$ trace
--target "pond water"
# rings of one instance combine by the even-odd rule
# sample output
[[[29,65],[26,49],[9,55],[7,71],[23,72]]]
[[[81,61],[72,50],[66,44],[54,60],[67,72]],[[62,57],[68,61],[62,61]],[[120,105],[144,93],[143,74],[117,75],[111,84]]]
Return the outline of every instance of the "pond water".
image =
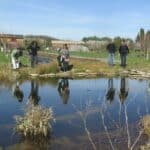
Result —
[[[136,80],[125,78],[117,78],[83,79],[76,80],[63,78],[62,79],[48,80],[46,81],[34,80],[9,84],[1,83],[0,88],[0,149],[4,149],[8,150],[19,149],[23,150],[30,149],[36,150],[40,149],[43,150],[47,149],[60,150],[72,150],[77,149],[86,150],[99,149],[107,150],[116,149],[123,150],[133,146],[139,134],[139,128],[138,123],[142,117],[150,113],[150,85],[148,80]],[[27,139],[23,139],[14,133],[15,122],[14,115],[24,115],[24,108],[30,100],[31,95],[35,99],[31,102],[37,105],[41,105],[44,107],[52,107],[56,121],[52,123],[53,132],[51,138],[43,143],[37,143]],[[139,145],[143,144],[143,137],[140,137],[139,141],[135,144],[134,149],[137,149]],[[17,86],[21,92],[19,96],[14,92]]]

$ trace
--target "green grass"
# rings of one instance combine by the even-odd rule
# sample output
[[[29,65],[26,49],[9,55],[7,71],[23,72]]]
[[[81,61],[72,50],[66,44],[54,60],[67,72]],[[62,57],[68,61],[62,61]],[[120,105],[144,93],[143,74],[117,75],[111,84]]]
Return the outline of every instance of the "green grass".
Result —
[[[11,64],[11,57],[10,53],[6,53],[0,52],[0,65],[7,65]],[[29,65],[29,57],[27,56],[23,56],[21,57],[20,58],[21,62],[26,65]]]
[[[138,52],[133,51],[135,50],[130,50],[130,52],[128,56],[127,57],[127,62],[128,68],[134,68],[145,70],[149,67],[150,67],[150,60],[146,60],[144,56],[143,52],[138,51]],[[81,51],[76,51],[70,52],[71,57],[72,56],[75,56],[89,58],[99,58],[106,59],[107,62],[108,52],[105,50],[103,50],[98,52],[96,51],[85,52]],[[118,66],[120,63],[120,55],[118,51],[117,51],[115,55],[115,60]],[[57,53],[56,51],[50,51],[50,53],[58,54]]]
[[[107,51],[97,52],[83,52],[80,51],[76,52],[71,52],[70,56],[76,56],[88,58],[102,58],[102,61],[96,61],[88,59],[83,60],[81,59],[75,59],[71,58],[69,63],[74,65],[72,72],[77,73],[82,72],[101,73],[110,75],[113,74],[119,75],[120,69],[122,69],[120,66],[120,56],[118,52],[116,53],[115,58],[116,62],[116,66],[112,67],[112,68],[108,66],[107,61],[108,54]],[[58,67],[57,62],[56,55],[51,55],[50,53],[50,57],[53,57],[54,62],[49,64],[41,64],[34,68],[28,67],[23,67],[18,70],[15,74],[17,74],[18,77],[19,75],[21,79],[26,78],[31,74],[41,74],[58,73]],[[150,60],[146,60],[144,56],[143,57],[143,53],[139,52],[130,51],[130,52],[127,58],[127,68],[125,69],[138,69],[136,70],[148,72],[150,67]],[[14,71],[12,71],[11,66],[11,61],[10,54],[7,54],[0,52],[0,80],[4,80],[8,77],[12,77],[9,75],[12,73],[14,74]],[[21,63],[25,65],[30,66],[30,63],[29,56],[24,55],[26,56],[21,57]],[[53,50],[53,53],[57,54],[57,52]],[[44,53],[47,57],[48,55],[49,54],[45,53]],[[42,55],[42,53],[39,53],[39,55]]]
[[[10,56],[11,55],[7,54],[0,52],[0,65],[7,64],[8,64],[10,60]]]
[[[24,56],[20,58],[21,63],[28,66],[30,65],[30,60],[29,56]]]
[[[98,51],[100,52],[94,51],[85,52],[83,51],[71,51],[70,54],[71,56],[75,56],[89,58],[87,57],[92,58],[103,58],[107,57],[107,51],[103,50],[104,51]],[[57,51],[56,51],[52,50],[54,51],[49,51],[50,55],[51,53],[54,54],[58,54]]]
[[[103,58],[107,57],[107,52],[105,51],[98,52],[94,51],[88,52],[78,51],[77,51],[70,52],[70,55],[73,56],[85,57],[96,58]]]

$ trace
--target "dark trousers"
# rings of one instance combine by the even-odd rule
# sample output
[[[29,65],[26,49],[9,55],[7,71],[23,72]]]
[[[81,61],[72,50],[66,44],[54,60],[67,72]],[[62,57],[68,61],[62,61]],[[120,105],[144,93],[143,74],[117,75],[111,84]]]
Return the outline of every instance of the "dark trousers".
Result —
[[[37,55],[31,55],[31,67],[35,67],[35,66],[38,62],[38,60]]]
[[[125,68],[126,64],[126,60],[127,54],[120,54],[121,60],[121,66],[124,66]]]
[[[64,61],[63,64],[63,71],[65,72],[69,70],[69,62]]]

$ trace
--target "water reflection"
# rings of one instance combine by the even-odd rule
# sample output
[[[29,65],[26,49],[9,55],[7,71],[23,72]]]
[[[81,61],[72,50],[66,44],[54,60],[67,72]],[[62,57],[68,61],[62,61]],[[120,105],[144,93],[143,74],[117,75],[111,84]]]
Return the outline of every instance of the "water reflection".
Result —
[[[124,77],[122,77],[120,83],[120,93],[119,94],[120,102],[123,104],[126,99],[128,95],[129,87],[128,86],[127,79]]]
[[[6,150],[47,150],[51,149],[51,139],[45,138],[44,139],[42,138],[35,139],[29,138],[21,138],[19,142],[20,143],[13,144],[15,145],[11,145],[7,147],[6,146]]]
[[[70,93],[69,84],[68,78],[64,78],[60,79],[60,81],[58,83],[58,91],[61,98],[62,98],[63,104],[67,104],[68,102]]]
[[[20,86],[19,84],[19,89],[24,91],[24,95],[23,104],[27,101],[28,97],[30,103],[37,105],[41,98],[40,104],[41,104],[47,107],[52,106],[54,111],[57,122],[53,126],[53,132],[55,137],[51,144],[47,143],[42,143],[37,142],[27,139],[17,140],[20,138],[15,138],[13,143],[7,140],[12,131],[7,129],[4,130],[3,125],[0,129],[1,135],[7,138],[0,138],[0,144],[4,146],[13,144],[18,143],[17,145],[10,146],[9,149],[22,149],[27,147],[32,150],[33,149],[47,149],[47,145],[51,147],[55,150],[60,149],[62,150],[67,149],[92,149],[91,143],[89,141],[88,136],[85,132],[86,130],[90,131],[91,138],[97,149],[112,149],[109,141],[111,141],[115,149],[127,150],[128,142],[128,138],[132,145],[138,136],[139,131],[136,123],[138,123],[141,117],[150,111],[147,111],[150,106],[149,96],[145,97],[145,96],[150,88],[150,82],[146,81],[142,81],[126,79],[122,77],[123,78],[97,79],[89,80],[85,79],[81,80],[68,80],[68,78],[56,79],[52,82],[51,80],[43,81],[38,80],[27,81]],[[4,115],[6,122],[2,119],[1,121],[4,125],[12,122],[11,118],[14,115],[23,113],[21,108],[25,106],[23,105],[18,105],[11,100],[12,94],[7,92],[11,89],[4,91],[4,90],[0,93],[2,104],[1,103],[0,114]],[[61,97],[62,101],[60,105],[59,97]],[[66,108],[63,104],[67,104],[69,102]],[[106,100],[110,105],[106,105]],[[16,86],[16,92],[18,87]],[[130,85],[130,91],[128,90]],[[78,92],[78,98],[76,97]],[[9,107],[11,109],[5,109]],[[71,100],[71,103],[68,101]],[[9,135],[7,134],[9,131]]]
[[[108,87],[106,95],[106,98],[111,104],[114,99],[115,94],[115,90],[113,82],[113,79],[111,78],[109,79],[108,80]]]
[[[23,100],[24,94],[22,90],[20,89],[20,85],[18,81],[13,85],[12,92],[13,90],[13,94],[18,100],[18,102],[22,102]]]
[[[32,81],[31,79],[31,90],[29,96],[29,103],[30,103],[34,105],[38,105],[40,98],[39,93],[38,95],[39,90],[39,86],[38,81],[37,81],[33,79]]]
[[[148,82],[148,92],[150,95],[150,79]]]

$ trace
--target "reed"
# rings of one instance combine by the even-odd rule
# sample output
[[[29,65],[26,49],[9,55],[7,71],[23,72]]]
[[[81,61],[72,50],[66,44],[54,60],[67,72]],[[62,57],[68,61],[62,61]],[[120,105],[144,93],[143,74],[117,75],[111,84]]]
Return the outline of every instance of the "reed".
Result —
[[[44,108],[40,106],[38,106],[28,105],[26,109],[25,108],[25,112],[24,116],[15,116],[16,124],[15,130],[18,134],[19,133],[25,137],[37,137],[39,136],[48,137],[49,134],[52,129],[51,122],[54,120],[52,108]]]

